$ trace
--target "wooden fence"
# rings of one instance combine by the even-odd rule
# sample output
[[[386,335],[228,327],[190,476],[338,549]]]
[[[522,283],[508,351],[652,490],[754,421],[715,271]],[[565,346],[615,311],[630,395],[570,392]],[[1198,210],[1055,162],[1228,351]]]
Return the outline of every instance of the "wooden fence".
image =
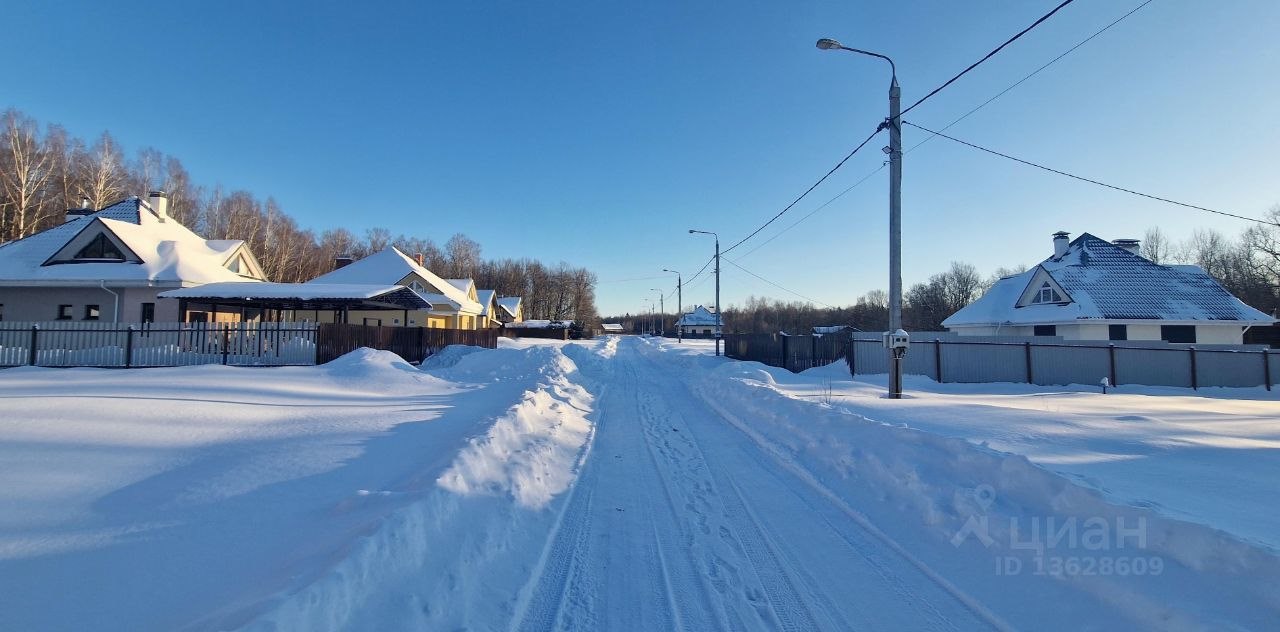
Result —
[[[49,322],[0,322],[0,367],[23,366],[125,368],[166,367],[211,364],[239,366],[294,366],[324,363],[363,346],[391,351],[411,362],[419,362],[448,345],[459,344],[496,348],[497,330],[478,331],[293,322],[193,323],[113,323],[86,321],[53,321]]]
[[[496,348],[498,333],[497,329],[464,330],[410,327],[396,327],[327,323],[319,325],[316,359],[317,363],[325,363],[361,347],[366,347],[390,351],[413,363],[418,363],[447,346],[458,344],[491,348]]]

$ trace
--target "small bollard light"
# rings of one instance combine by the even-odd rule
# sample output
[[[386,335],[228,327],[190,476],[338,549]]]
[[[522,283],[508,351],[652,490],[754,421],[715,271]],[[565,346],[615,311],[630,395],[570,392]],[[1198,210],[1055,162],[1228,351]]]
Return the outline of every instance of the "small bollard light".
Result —
[[[1100,384],[1102,388],[1102,394],[1106,394],[1109,386],[1111,386],[1109,379],[1110,378],[1104,377],[1100,380]]]

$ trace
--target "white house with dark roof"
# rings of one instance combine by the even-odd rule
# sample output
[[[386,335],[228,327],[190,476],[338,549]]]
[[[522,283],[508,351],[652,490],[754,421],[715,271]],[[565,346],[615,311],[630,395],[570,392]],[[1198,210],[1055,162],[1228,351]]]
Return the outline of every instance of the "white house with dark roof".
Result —
[[[683,335],[710,335],[719,333],[719,320],[717,314],[712,309],[698,304],[691,312],[683,314],[675,324],[680,328]]]
[[[430,310],[410,311],[406,316],[410,322],[405,323],[395,316],[374,312],[369,314],[354,312],[349,313],[349,322],[381,325],[385,326],[402,325],[474,330],[480,325],[483,307],[477,300],[473,283],[453,283],[438,276],[407,255],[392,246],[380,252],[342,266],[307,282],[317,284],[399,285],[411,288],[425,299],[431,306]]]
[[[167,215],[168,201],[163,192],[153,192],[146,200],[134,196],[96,211],[77,209],[68,212],[65,223],[0,247],[0,319],[14,321],[93,320],[125,322],[178,321],[178,304],[173,301],[156,301],[159,292],[217,282],[253,282],[265,280],[261,267],[242,240],[206,240]]]
[[[1274,324],[1275,319],[1239,301],[1197,265],[1160,265],[1138,255],[1138,240],[1107,241],[1086,233],[1069,242],[1067,233],[1061,231],[1053,236],[1054,254],[1027,272],[999,279],[981,298],[942,321],[947,329],[962,335],[1028,335],[1059,336],[1067,340],[1162,340],[1175,343],[1242,344],[1244,331],[1249,327]]]

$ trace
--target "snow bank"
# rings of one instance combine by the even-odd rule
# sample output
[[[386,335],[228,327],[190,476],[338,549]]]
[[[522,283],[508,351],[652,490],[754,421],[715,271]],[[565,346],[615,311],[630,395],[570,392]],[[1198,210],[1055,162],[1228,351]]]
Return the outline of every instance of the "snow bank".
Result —
[[[461,383],[480,382],[519,393],[519,402],[494,418],[483,434],[470,438],[430,489],[393,513],[342,554],[325,574],[268,604],[244,626],[249,630],[432,629],[499,629],[507,626],[516,608],[516,600],[536,565],[567,501],[590,445],[594,425],[589,419],[594,398],[580,386],[576,364],[557,347],[537,346],[526,349],[502,349],[478,353],[458,353],[433,374]]]
[[[714,369],[697,382],[704,399],[774,456],[831,494],[853,518],[880,525],[917,519],[932,536],[907,547],[919,556],[922,567],[969,555],[990,570],[1004,563],[1026,574],[1038,569],[1053,575],[1055,563],[1075,565],[1057,569],[1059,578],[1128,612],[1135,620],[1151,627],[1184,628],[1231,626],[1269,627],[1280,615],[1280,557],[1218,530],[1161,516],[1149,509],[1111,504],[1099,493],[1031,463],[1026,457],[990,450],[963,440],[878,422],[818,401],[802,401],[779,393],[778,382],[797,382],[797,376],[755,363],[735,362],[715,366],[703,359],[703,368]],[[998,600],[1001,582],[989,576],[986,584],[966,582],[966,588]],[[1079,564],[1093,564],[1093,573],[1084,573]],[[1101,564],[1112,570],[1104,575],[1095,568]],[[1121,563],[1125,574],[1115,572]]]

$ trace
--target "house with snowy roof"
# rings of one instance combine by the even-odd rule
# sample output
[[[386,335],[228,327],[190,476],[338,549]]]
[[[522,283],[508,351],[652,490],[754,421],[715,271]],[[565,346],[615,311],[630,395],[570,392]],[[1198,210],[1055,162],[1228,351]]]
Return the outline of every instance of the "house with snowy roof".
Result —
[[[1030,270],[998,280],[982,297],[942,321],[947,329],[961,335],[1013,335],[1058,336],[1067,340],[1161,340],[1173,343],[1242,344],[1244,332],[1250,327],[1273,324],[1275,319],[1239,301],[1202,269],[1193,265],[1159,265],[1139,255],[1138,240],[1123,239],[1110,242],[1086,233],[1071,241],[1067,232],[1053,234],[1054,254]]]
[[[220,282],[258,282],[266,279],[261,267],[243,240],[206,240],[168,215],[168,200],[164,192],[152,192],[146,200],[134,196],[98,210],[71,209],[64,223],[44,231],[0,246],[0,319],[14,321],[79,320],[121,322],[178,322],[178,304],[173,301],[157,301],[157,294],[168,290]]]
[[[385,322],[387,314],[379,312],[364,313],[357,310],[349,312],[349,322],[389,326],[400,325],[475,330],[480,326],[483,307],[477,299],[474,283],[469,279],[452,281],[441,278],[417,261],[392,246],[380,252],[350,263],[344,262],[334,270],[311,280],[308,284],[349,284],[380,286],[405,286],[416,292],[430,304],[430,309],[410,311],[403,315],[409,322],[392,317],[390,322]]]
[[[680,329],[682,335],[713,335],[721,333],[718,316],[714,310],[698,304],[692,311],[681,315],[676,324]]]
[[[522,307],[522,298],[518,296],[510,296],[506,297],[499,297],[495,300],[499,309],[497,316],[504,326],[509,324],[522,322],[524,319]]]

